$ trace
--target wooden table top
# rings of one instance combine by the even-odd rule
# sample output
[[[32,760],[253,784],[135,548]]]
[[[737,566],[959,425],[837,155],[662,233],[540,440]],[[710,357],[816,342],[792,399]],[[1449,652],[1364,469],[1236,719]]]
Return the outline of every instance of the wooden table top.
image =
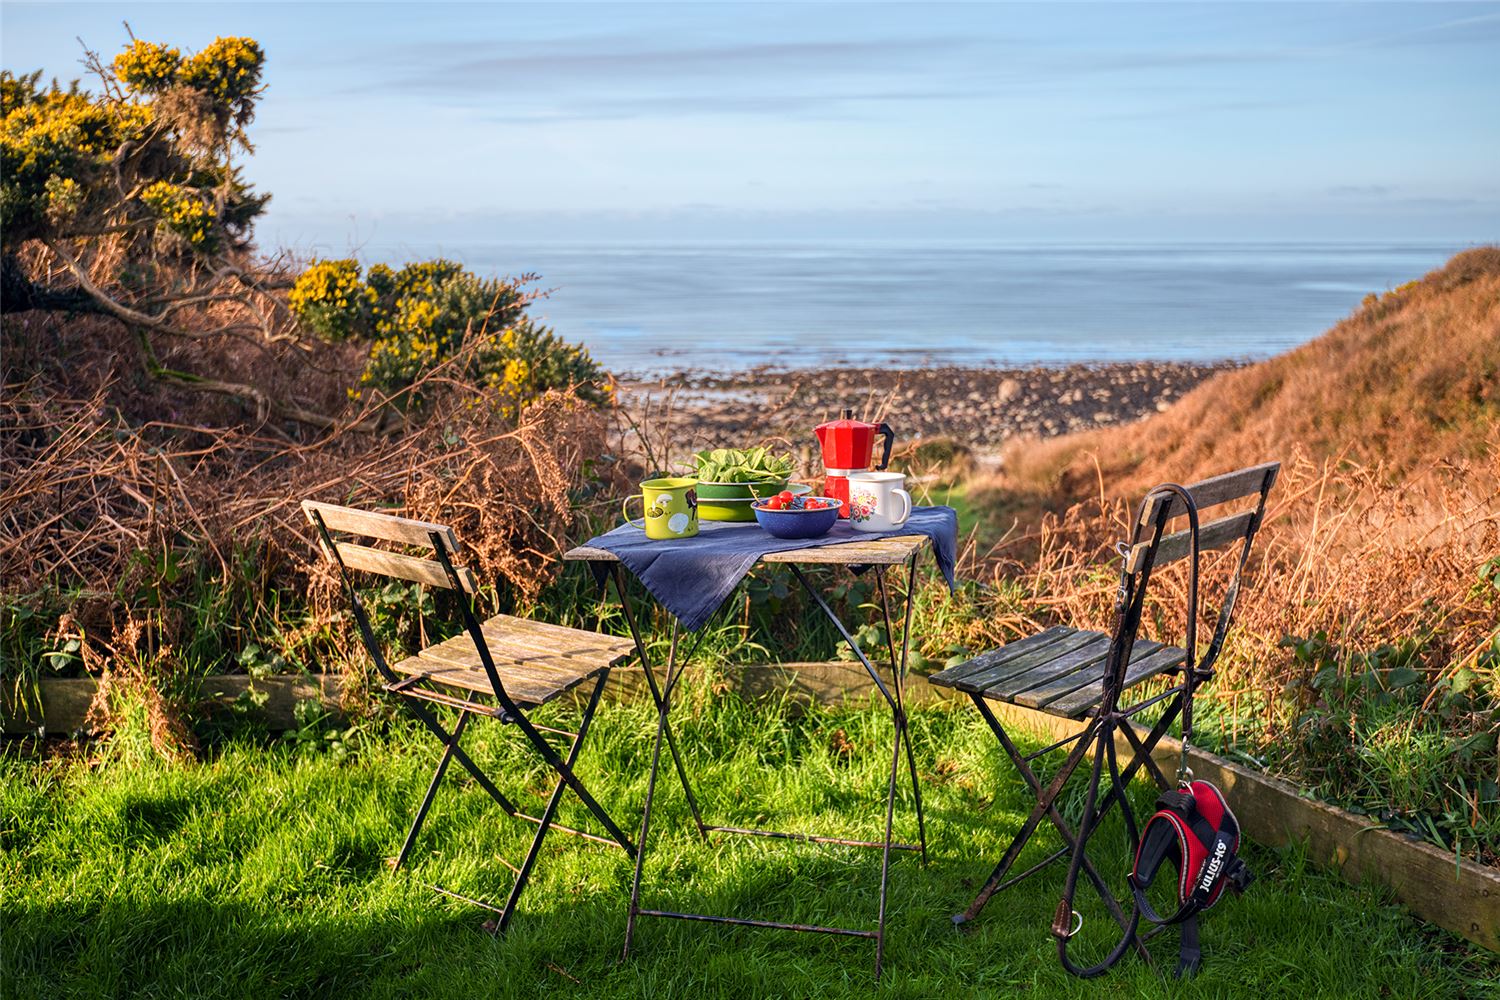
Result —
[[[831,544],[801,549],[767,553],[761,557],[760,562],[805,565],[901,565],[929,543],[928,535],[914,534],[859,541]],[[564,560],[615,562],[620,561],[613,553],[597,548],[578,546],[564,553]]]

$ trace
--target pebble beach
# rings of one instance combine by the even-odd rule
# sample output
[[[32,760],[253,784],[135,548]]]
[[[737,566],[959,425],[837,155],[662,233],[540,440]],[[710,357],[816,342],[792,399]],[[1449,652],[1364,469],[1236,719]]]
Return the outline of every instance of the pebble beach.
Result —
[[[736,446],[778,436],[800,446],[808,442],[817,423],[837,418],[846,406],[862,419],[884,420],[894,428],[899,443],[949,437],[981,457],[995,454],[1013,436],[1052,436],[1133,421],[1166,408],[1205,379],[1239,366],[1235,363],[1143,362],[1020,368],[842,368],[794,369],[766,366],[730,374],[679,373],[657,378],[623,378],[619,395],[627,411],[644,426],[670,426],[674,452],[685,447]]]

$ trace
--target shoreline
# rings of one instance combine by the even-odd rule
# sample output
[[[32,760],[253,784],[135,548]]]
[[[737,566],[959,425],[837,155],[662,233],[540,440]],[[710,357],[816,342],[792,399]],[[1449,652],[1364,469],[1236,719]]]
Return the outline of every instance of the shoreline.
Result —
[[[861,419],[886,420],[896,432],[897,443],[949,437],[977,453],[993,453],[1017,435],[1046,437],[1131,422],[1163,410],[1207,378],[1251,364],[1245,360],[1204,363],[1143,361],[1139,362],[1026,367],[836,368],[786,368],[768,365],[731,373],[680,372],[655,378],[622,376],[619,399],[633,417],[691,423],[691,429],[678,444],[732,446],[766,437],[811,438],[811,428],[852,408]]]

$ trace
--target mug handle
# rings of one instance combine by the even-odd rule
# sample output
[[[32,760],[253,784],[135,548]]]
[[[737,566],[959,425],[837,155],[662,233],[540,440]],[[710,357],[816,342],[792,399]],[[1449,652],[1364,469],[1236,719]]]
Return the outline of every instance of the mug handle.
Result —
[[[900,489],[892,489],[891,496],[900,497],[902,501],[904,509],[899,519],[893,519],[893,525],[897,527],[904,525],[911,515],[913,511],[913,502],[911,496],[907,491]]]
[[[644,511],[644,494],[633,494],[626,497],[622,500],[621,509],[622,516],[627,524],[638,529],[644,530],[645,526]],[[627,509],[629,504],[633,500],[642,500],[643,512],[640,522],[637,522],[631,519]]]

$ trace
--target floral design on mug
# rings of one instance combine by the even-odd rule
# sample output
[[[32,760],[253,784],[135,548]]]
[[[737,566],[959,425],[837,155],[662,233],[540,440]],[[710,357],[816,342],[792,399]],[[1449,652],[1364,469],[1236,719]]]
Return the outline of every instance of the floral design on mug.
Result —
[[[875,493],[864,491],[853,491],[850,498],[850,518],[856,522],[864,522],[870,519],[876,511],[877,499]]]

